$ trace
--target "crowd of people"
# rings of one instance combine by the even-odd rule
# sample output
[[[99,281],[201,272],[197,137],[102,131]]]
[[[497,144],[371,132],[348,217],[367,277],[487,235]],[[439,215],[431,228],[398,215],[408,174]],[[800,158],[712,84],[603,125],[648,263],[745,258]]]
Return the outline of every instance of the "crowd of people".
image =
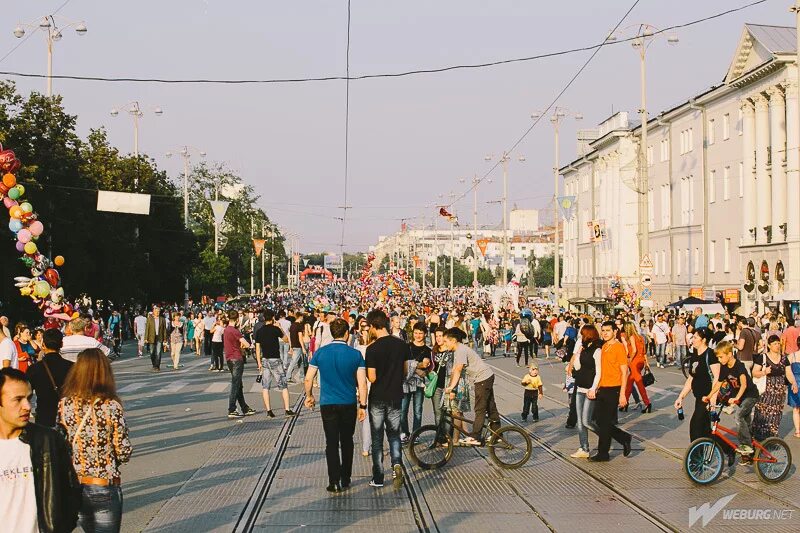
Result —
[[[800,319],[771,312],[747,317],[668,308],[647,316],[639,310],[585,313],[556,309],[548,303],[523,297],[497,305],[487,293],[474,289],[402,291],[395,297],[362,299],[355,283],[311,281],[294,290],[285,289],[237,299],[222,306],[198,306],[185,311],[165,304],[135,311],[87,309],[61,329],[40,330],[18,322],[11,333],[9,319],[0,316],[0,470],[13,473],[4,477],[0,510],[12,504],[25,511],[15,514],[14,531],[69,531],[78,520],[85,531],[118,531],[122,513],[121,466],[132,454],[121,400],[116,392],[111,360],[119,355],[124,342],[135,339],[137,357],[147,360],[153,373],[162,371],[162,354],[170,353],[170,368],[179,371],[183,354],[208,359],[208,372],[228,372],[231,380],[227,416],[233,420],[257,414],[245,399],[242,381],[246,360],[257,364],[266,416],[275,418],[271,392],[278,392],[286,418],[297,415],[290,404],[289,385],[303,383],[306,407],[319,405],[325,434],[330,493],[350,487],[356,430],[360,431],[363,457],[372,457],[372,487],[384,486],[384,439],[388,442],[392,485],[403,486],[402,447],[422,424],[427,404],[437,425],[447,410],[457,415],[475,414],[472,426],[455,418],[448,427],[455,446],[484,446],[484,423],[496,430],[501,421],[494,395],[495,373],[486,358],[513,358],[519,370],[520,420],[536,424],[545,390],[538,364],[543,360],[564,364],[564,387],[571,405],[564,426],[577,431],[579,446],[572,458],[607,462],[612,439],[620,443],[624,456],[631,454],[631,436],[617,426],[618,412],[635,408],[646,414],[654,409],[646,387],[653,381],[651,363],[658,368],[675,365],[689,376],[674,406],[682,416],[684,399],[691,393],[696,399],[688,428],[691,440],[710,434],[709,402],[737,406],[741,462],[751,461],[750,436],[760,440],[778,433],[784,405],[793,407],[794,436],[800,438],[800,349]],[[589,429],[599,435],[595,454],[590,453]]]

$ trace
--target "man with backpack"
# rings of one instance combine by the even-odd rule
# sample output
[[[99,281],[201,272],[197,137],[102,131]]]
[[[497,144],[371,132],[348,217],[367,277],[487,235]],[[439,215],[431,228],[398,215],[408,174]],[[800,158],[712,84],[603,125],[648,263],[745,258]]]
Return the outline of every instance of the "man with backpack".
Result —
[[[60,397],[60,390],[73,363],[61,357],[60,352],[63,341],[63,335],[59,329],[46,329],[43,335],[43,355],[39,362],[35,363],[27,372],[28,379],[36,395],[37,401],[35,417],[37,424],[49,427],[55,426],[58,404]]]

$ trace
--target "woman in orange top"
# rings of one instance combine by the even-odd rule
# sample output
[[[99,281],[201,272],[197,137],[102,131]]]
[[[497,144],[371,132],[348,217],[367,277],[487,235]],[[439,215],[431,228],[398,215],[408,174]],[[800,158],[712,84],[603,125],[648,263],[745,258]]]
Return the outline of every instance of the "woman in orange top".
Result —
[[[643,381],[641,373],[644,367],[649,367],[645,354],[645,346],[644,339],[637,333],[635,325],[631,322],[626,322],[624,326],[624,337],[627,344],[627,351],[630,371],[628,377],[626,387],[626,398],[630,397],[635,383],[640,395],[642,401],[644,405],[641,413],[647,413],[652,411],[652,405],[648,397]]]

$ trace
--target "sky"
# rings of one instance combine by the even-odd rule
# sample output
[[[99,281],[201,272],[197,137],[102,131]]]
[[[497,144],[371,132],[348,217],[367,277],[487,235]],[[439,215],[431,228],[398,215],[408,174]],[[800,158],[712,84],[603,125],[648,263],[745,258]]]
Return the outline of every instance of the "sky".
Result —
[[[346,81],[248,85],[169,85],[53,80],[54,92],[63,96],[66,110],[78,116],[78,133],[85,137],[91,128],[106,127],[110,141],[124,152],[133,152],[133,125],[129,115],[110,116],[109,110],[135,100],[146,110],[140,124],[140,150],[177,179],[183,167],[180,158],[165,158],[185,144],[206,152],[209,162],[224,162],[257,190],[263,210],[287,232],[298,234],[301,252],[339,251],[345,184]],[[437,204],[449,204],[452,193],[457,200],[451,209],[464,220],[472,221],[472,193],[466,193],[474,176],[483,177],[493,166],[483,158],[503,154],[531,125],[530,113],[547,107],[592,53],[585,51],[542,60],[416,76],[350,81],[349,132],[345,251],[366,251],[379,237],[399,230],[403,220],[415,227],[433,224]],[[81,38],[69,29],[54,48],[54,74],[187,79],[260,79],[344,76],[347,56],[347,0],[139,0],[134,3],[99,0],[5,0],[0,26],[0,57],[21,45],[0,62],[0,71],[46,73],[45,34],[38,32],[22,43],[12,34],[16,24],[34,22],[65,4],[55,19],[61,24],[84,20],[89,31]],[[617,23],[635,0],[575,0],[564,2],[505,0],[403,0],[352,0],[350,6],[350,76],[422,69],[523,57],[597,44]],[[654,42],[647,53],[648,106],[651,116],[723,80],[745,23],[795,25],[789,0],[769,0],[761,5],[676,32],[681,42],[671,47],[664,39]],[[636,112],[639,107],[639,58],[629,43],[604,47],[557,103],[583,116],[583,120],[566,119],[561,127],[560,166],[575,158],[577,129],[592,128],[616,111]],[[509,207],[545,209],[552,205],[554,137],[550,121],[542,120],[513,152],[508,174]],[[664,29],[746,4],[752,0],[641,0],[625,21],[620,36],[631,36],[642,22]],[[478,188],[479,225],[501,224],[502,173],[497,168]],[[45,91],[45,79],[13,78],[22,94]],[[164,110],[160,117],[151,112],[156,105]]]

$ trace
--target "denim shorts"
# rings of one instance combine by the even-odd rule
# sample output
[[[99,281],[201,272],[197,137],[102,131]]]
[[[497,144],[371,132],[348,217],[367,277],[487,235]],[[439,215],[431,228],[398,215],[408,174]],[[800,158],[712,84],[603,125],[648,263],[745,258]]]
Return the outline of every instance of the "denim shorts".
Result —
[[[283,390],[288,388],[286,376],[284,368],[281,359],[268,359],[262,358],[262,379],[261,383],[263,390],[268,390],[274,387],[278,390]]]

